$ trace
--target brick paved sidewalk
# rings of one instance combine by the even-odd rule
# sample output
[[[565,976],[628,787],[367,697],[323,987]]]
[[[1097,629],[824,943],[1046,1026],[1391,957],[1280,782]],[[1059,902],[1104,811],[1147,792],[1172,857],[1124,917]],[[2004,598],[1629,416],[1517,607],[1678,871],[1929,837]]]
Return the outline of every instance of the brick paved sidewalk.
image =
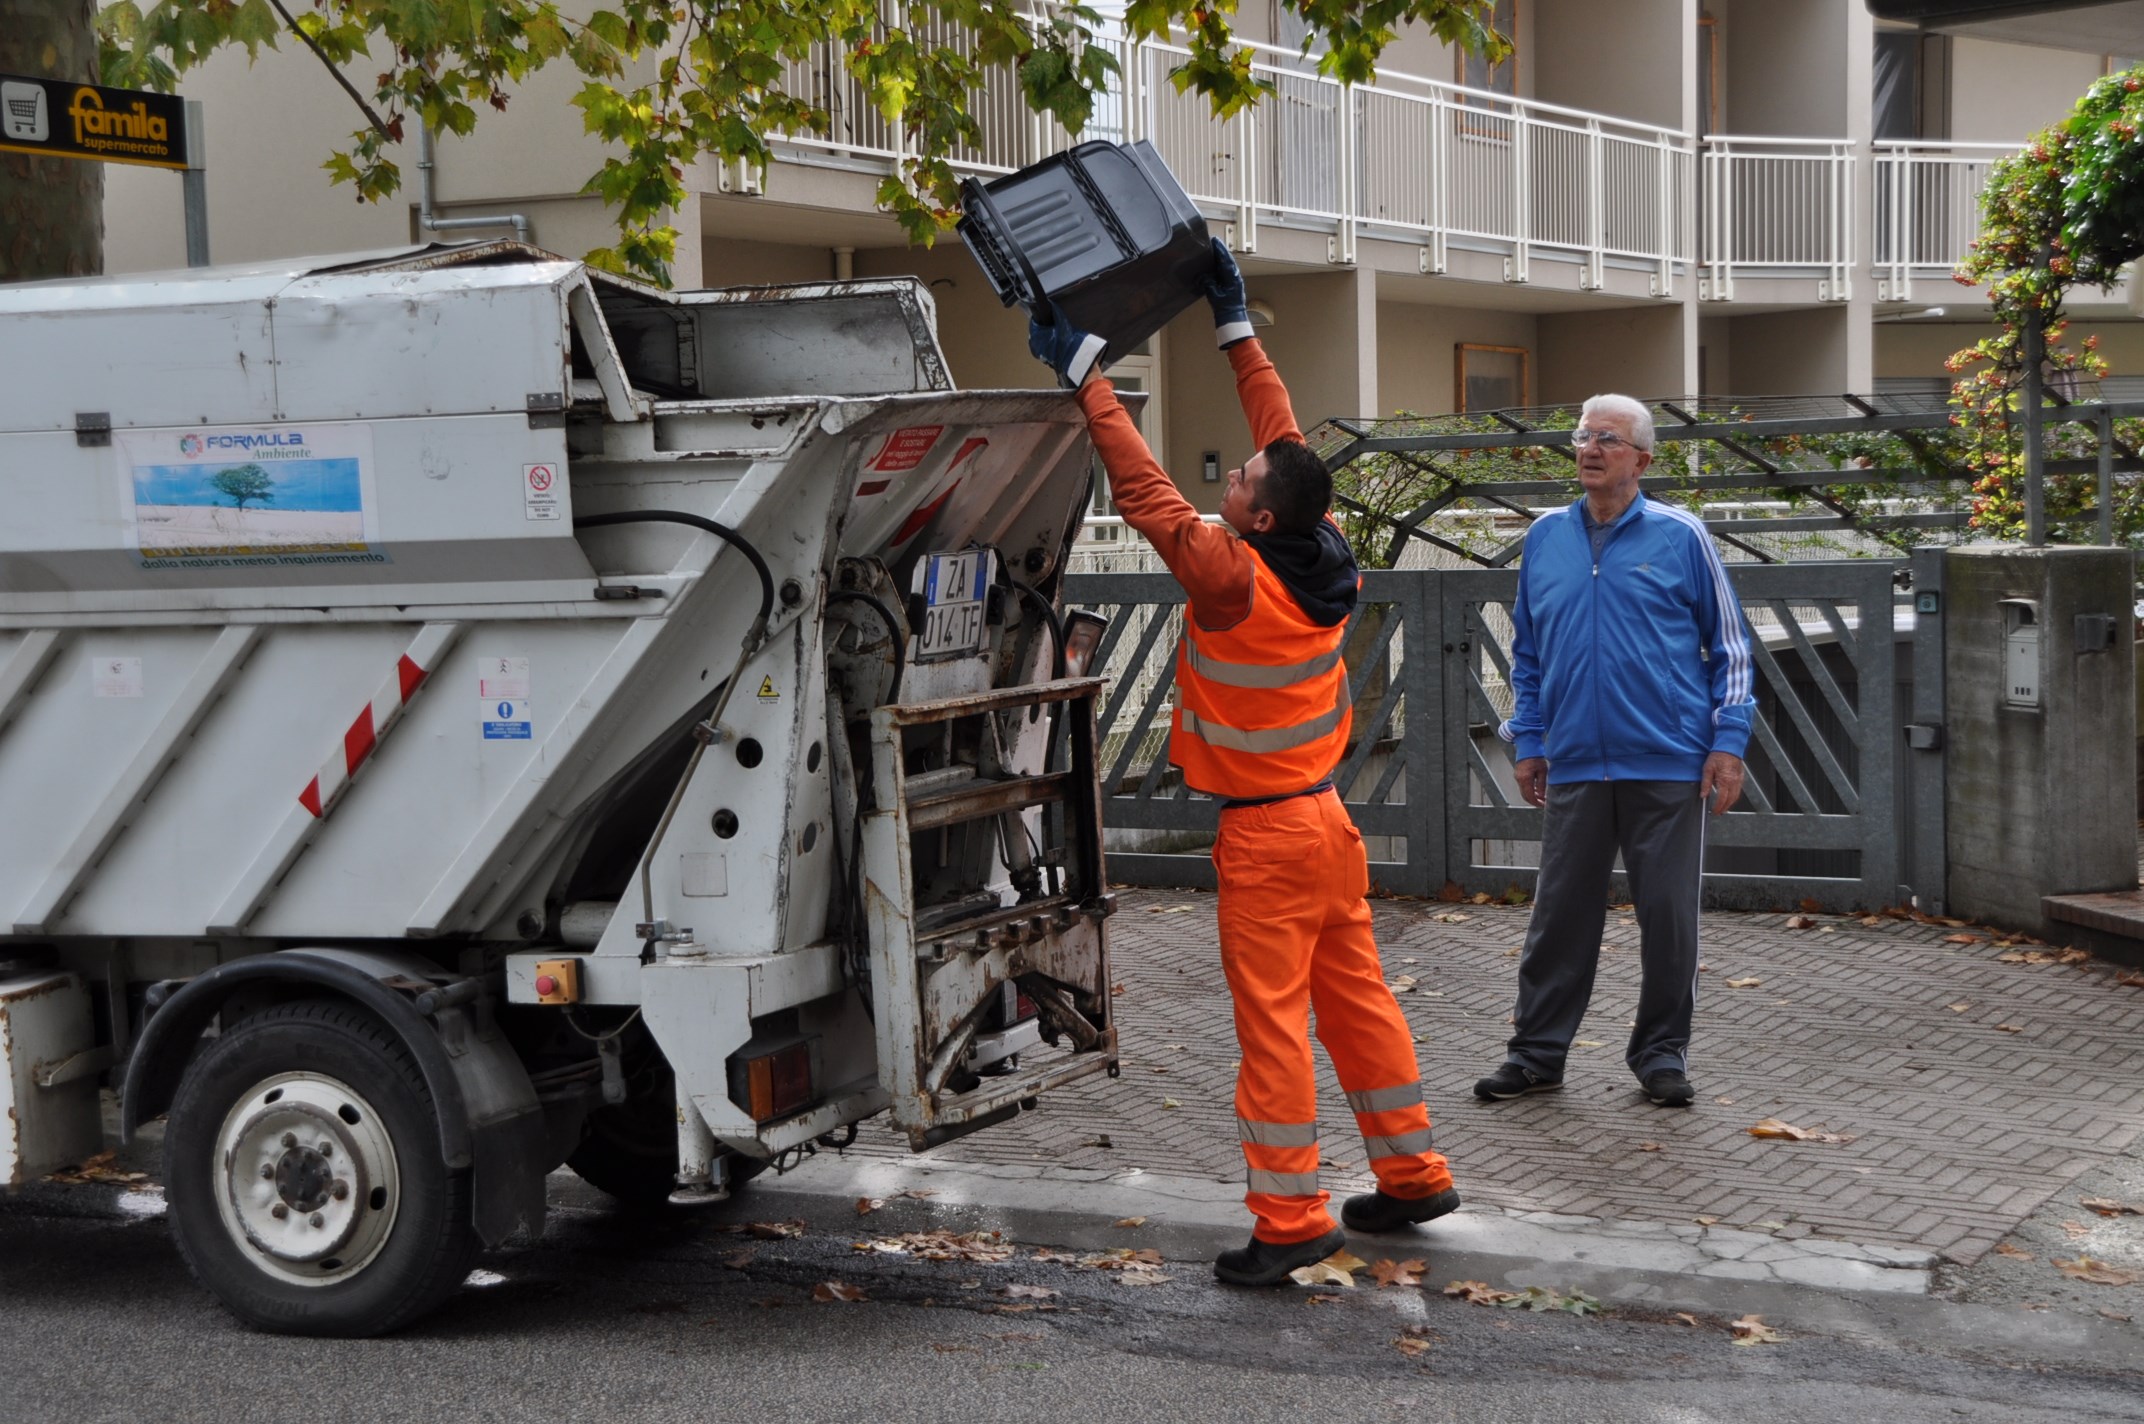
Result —
[[[1790,929],[1782,915],[1719,913],[1705,917],[1705,965],[1690,1064],[1699,1102],[1687,1112],[1650,1107],[1621,1060],[1637,989],[1637,930],[1628,912],[1611,913],[1599,982],[1562,1092],[1487,1106],[1471,1098],[1471,1082],[1501,1061],[1527,909],[1382,901],[1376,913],[1388,976],[1419,981],[1399,999],[1415,1032],[1437,1136],[1470,1203],[1607,1218],[1684,1223],[1694,1218],[1942,1252],[1960,1263],[1976,1260],[2050,1197],[2144,1139],[2144,987],[2118,983],[2111,965],[2005,964],[1985,931],[1971,943],[1947,943],[1960,929],[1816,915],[1814,928]],[[1124,891],[1113,944],[1125,1066],[1121,1080],[1096,1079],[1050,1095],[1037,1113],[937,1149],[936,1160],[1143,1170],[1241,1180],[1232,1103],[1235,1050],[1216,953],[1211,892]],[[1328,1187],[1355,1190],[1367,1181],[1363,1153],[1322,1050],[1318,1054]],[[1763,1117],[1853,1137],[1845,1144],[1757,1140],[1746,1128]],[[906,1147],[881,1124],[871,1124],[857,1150],[899,1156]]]

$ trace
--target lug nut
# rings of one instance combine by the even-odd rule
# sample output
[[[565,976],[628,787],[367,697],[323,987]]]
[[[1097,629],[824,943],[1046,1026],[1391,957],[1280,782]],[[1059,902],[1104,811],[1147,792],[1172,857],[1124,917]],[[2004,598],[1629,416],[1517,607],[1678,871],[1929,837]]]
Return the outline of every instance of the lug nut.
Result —
[[[281,1138],[280,1145],[286,1149],[294,1149],[298,1145],[294,1134],[286,1132]]]
[[[339,1201],[347,1198],[349,1194],[349,1188],[346,1182],[338,1179],[331,1184],[330,1194],[334,1199]]]
[[[324,1224],[324,1216],[320,1213],[316,1212],[311,1215],[309,1219],[309,1224],[315,1228],[321,1228]]]
[[[332,1157],[333,1145],[331,1141],[323,1139],[318,1145],[317,1150],[322,1157]]]
[[[272,1164],[263,1163],[259,1174],[262,1179],[272,1179],[274,1175],[275,1170]]]
[[[286,1204],[278,1202],[271,1209],[271,1216],[279,1221],[287,1218],[290,1210]]]

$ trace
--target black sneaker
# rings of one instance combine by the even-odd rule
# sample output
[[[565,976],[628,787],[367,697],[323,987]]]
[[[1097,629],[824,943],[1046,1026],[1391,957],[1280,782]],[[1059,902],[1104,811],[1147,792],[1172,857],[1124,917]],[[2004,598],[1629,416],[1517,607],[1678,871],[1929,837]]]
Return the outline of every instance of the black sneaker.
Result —
[[[1645,1094],[1654,1105],[1679,1107],[1692,1105],[1695,1095],[1694,1086],[1682,1071],[1663,1067],[1645,1076],[1642,1085]]]
[[[1506,1062],[1490,1075],[1477,1081],[1473,1090],[1476,1096],[1484,1100],[1505,1100],[1533,1093],[1552,1091],[1562,1088],[1562,1080],[1542,1077],[1516,1063]]]
[[[1216,1259],[1214,1273],[1223,1283],[1244,1286],[1270,1286],[1283,1283],[1292,1271],[1324,1260],[1344,1248],[1346,1241],[1344,1229],[1336,1227],[1326,1235],[1306,1241],[1286,1244],[1269,1243],[1253,1237],[1247,1246],[1222,1252]]]
[[[1347,1198],[1342,1207],[1341,1218],[1346,1229],[1371,1234],[1389,1232],[1409,1224],[1427,1222],[1452,1212],[1460,1206],[1462,1200],[1454,1187],[1420,1198],[1403,1198],[1391,1196],[1380,1190]]]

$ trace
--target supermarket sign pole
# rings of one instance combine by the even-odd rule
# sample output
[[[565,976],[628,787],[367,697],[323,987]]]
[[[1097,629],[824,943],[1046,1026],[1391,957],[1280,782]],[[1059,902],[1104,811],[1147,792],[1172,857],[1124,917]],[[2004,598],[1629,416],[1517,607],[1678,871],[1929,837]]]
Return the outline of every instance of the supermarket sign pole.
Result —
[[[181,172],[188,266],[206,266],[209,262],[202,104],[173,95],[0,73],[0,151],[88,161],[136,164]]]

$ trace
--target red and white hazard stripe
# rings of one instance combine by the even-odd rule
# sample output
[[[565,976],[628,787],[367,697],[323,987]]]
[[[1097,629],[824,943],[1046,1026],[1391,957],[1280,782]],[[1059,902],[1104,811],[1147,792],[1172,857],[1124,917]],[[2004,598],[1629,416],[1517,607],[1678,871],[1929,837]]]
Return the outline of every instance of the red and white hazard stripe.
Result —
[[[299,795],[297,800],[315,818],[324,818],[347,789],[353,777],[403,715],[408,704],[459,631],[459,624],[426,624],[369,704],[361,709],[343,734],[340,747],[326,759],[320,770]]]

